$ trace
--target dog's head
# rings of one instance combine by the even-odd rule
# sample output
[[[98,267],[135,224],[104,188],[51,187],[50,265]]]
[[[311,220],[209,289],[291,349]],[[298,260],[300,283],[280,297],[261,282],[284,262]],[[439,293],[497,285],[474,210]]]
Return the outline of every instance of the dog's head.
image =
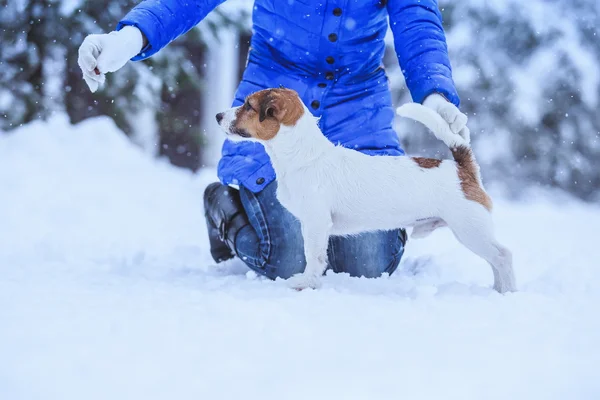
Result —
[[[262,142],[268,141],[274,138],[282,131],[282,127],[293,127],[304,114],[305,108],[297,92],[291,89],[279,88],[262,90],[249,95],[242,106],[232,108],[216,115],[217,122],[231,140],[239,141],[244,140],[252,140]]]

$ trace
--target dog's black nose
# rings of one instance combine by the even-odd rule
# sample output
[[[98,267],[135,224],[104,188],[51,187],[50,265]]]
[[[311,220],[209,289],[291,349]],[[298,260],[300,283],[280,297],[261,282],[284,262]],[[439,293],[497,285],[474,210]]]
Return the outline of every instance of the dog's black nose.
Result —
[[[216,114],[216,119],[219,124],[222,121],[223,117],[223,113],[220,113]]]

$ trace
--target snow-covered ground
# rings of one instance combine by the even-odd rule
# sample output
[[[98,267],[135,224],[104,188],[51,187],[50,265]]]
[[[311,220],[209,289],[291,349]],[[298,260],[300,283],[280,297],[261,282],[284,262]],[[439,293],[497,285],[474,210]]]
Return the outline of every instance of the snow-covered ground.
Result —
[[[282,282],[265,281],[248,272],[238,260],[216,267],[208,254],[202,206],[203,187],[215,177],[211,170],[196,176],[149,158],[122,136],[109,119],[94,119],[71,128],[61,116],[48,123],[34,123],[0,138],[0,400],[33,399],[369,399],[600,399],[600,311],[600,262],[598,240],[600,209],[565,198],[532,195],[528,203],[512,203],[497,197],[495,215],[499,238],[513,250],[520,292],[503,296],[492,291],[490,268],[458,245],[448,231],[439,231],[426,240],[410,242],[400,270],[392,276],[375,280],[353,279],[343,275],[326,276],[322,290],[294,292]]]

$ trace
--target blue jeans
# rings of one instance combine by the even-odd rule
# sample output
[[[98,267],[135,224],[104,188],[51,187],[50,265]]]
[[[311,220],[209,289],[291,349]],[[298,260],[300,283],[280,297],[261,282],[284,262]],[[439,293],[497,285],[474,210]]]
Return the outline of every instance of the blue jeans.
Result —
[[[257,193],[240,186],[240,196],[250,224],[240,229],[235,239],[236,254],[254,271],[271,279],[281,278],[286,279],[305,270],[305,261],[303,241],[299,221],[279,203],[276,197],[276,180]],[[399,230],[364,233],[350,237],[330,237],[328,249],[328,267],[335,272],[345,272],[353,276],[378,277],[383,273],[391,274],[396,270],[404,251],[405,233]]]

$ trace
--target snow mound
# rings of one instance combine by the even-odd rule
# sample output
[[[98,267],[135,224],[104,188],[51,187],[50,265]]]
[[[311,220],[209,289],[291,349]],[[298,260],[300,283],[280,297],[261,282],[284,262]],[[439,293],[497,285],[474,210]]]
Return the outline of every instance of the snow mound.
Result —
[[[520,292],[502,296],[491,290],[491,272],[485,263],[458,245],[448,230],[437,232],[424,241],[411,241],[398,273],[377,280],[355,279],[342,274],[326,276],[322,290],[296,292],[250,273],[238,260],[214,267],[208,253],[202,206],[202,189],[216,177],[213,170],[196,175],[171,167],[166,161],[151,159],[131,143],[107,118],[96,118],[71,127],[62,115],[46,123],[37,122],[0,137],[0,398],[5,399],[282,399],[594,399],[600,396],[598,375],[600,324],[597,307],[600,302],[600,273],[596,234],[600,221],[600,209],[568,200],[531,196],[529,203],[509,203],[496,196],[495,216],[500,240],[513,250]]]

